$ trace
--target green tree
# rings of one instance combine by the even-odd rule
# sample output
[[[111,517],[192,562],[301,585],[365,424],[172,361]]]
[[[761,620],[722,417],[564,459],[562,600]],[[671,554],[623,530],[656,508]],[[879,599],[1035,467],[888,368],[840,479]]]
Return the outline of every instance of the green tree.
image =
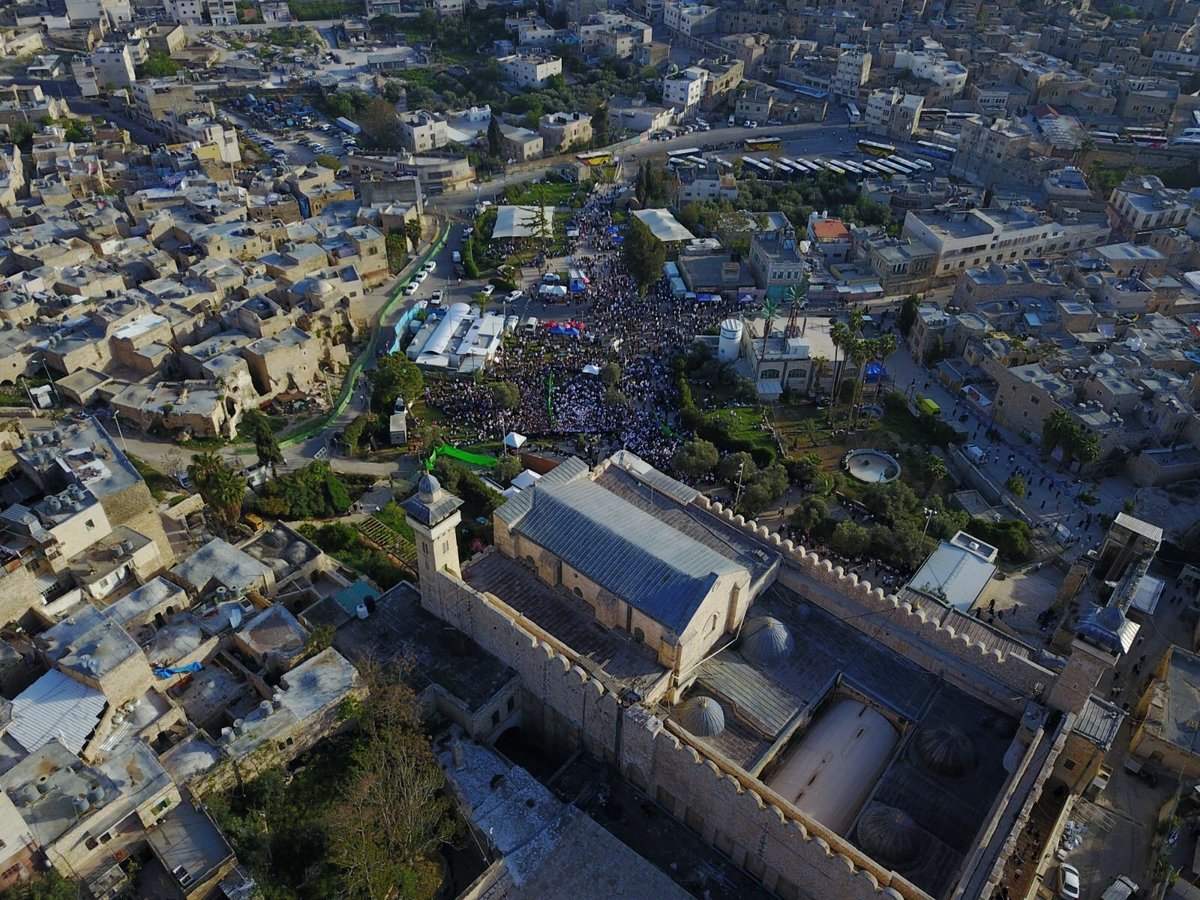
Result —
[[[207,451],[193,456],[193,461],[188,467],[188,475],[205,502],[217,518],[220,525],[226,534],[232,534],[240,517],[245,496],[246,485],[243,479],[229,468],[214,452]]]
[[[305,642],[305,653],[310,656],[319,653],[333,645],[336,630],[334,626],[327,623],[323,623],[316,626],[309,634]]]
[[[608,387],[613,387],[620,383],[621,375],[621,370],[617,363],[613,361],[609,361],[600,369],[599,376],[600,380]]]
[[[1099,436],[1088,430],[1080,428],[1080,433],[1073,436],[1073,455],[1085,466],[1099,460],[1102,454],[1102,448]]]
[[[351,454],[357,453],[365,431],[370,420],[367,414],[360,414],[353,419],[343,430],[343,437]]]
[[[757,473],[757,468],[750,454],[744,451],[739,451],[729,455],[720,461],[717,467],[717,473],[720,480],[734,489],[740,479],[742,486],[750,483]]]
[[[665,249],[662,243],[655,238],[649,228],[638,219],[632,218],[627,230],[623,247],[623,258],[640,291],[643,295],[661,276],[666,257]]]
[[[905,298],[897,319],[897,325],[902,335],[907,336],[916,322],[920,301],[916,294],[911,294]]]
[[[383,415],[390,415],[394,409],[398,398],[403,398],[408,404],[415,401],[423,394],[423,376],[419,368],[401,352],[380,358],[370,372],[372,409]]]
[[[404,228],[404,233],[408,240],[411,248],[415,253],[420,244],[422,236],[422,225],[419,217],[405,221]]]
[[[1043,423],[1041,437],[1041,449],[1043,456],[1050,456],[1057,447],[1061,445],[1069,438],[1073,424],[1069,415],[1063,409],[1054,409]]]
[[[491,392],[493,402],[498,409],[509,410],[516,408],[520,402],[520,391],[513,382],[499,382],[492,385]]]
[[[1025,497],[1027,493],[1027,486],[1023,477],[1019,474],[1014,474],[1007,479],[1004,486],[1008,490],[1015,496],[1019,498]]]
[[[175,76],[179,70],[179,64],[172,59],[168,53],[161,51],[151,51],[143,65],[137,67],[137,75],[139,79],[148,78],[165,78]]]
[[[946,465],[942,458],[935,454],[931,453],[924,457],[923,465],[926,491],[927,493],[940,481],[949,475]]]
[[[338,170],[341,166],[340,160],[332,154],[328,153],[321,153],[316,156],[314,161],[316,165],[331,170]]]
[[[454,836],[453,803],[444,787],[444,774],[424,733],[417,696],[396,672],[368,674],[369,693],[359,717],[362,738],[348,759],[352,777],[327,819],[330,859],[341,869],[351,895],[376,900],[395,897],[431,897],[439,894],[441,874],[429,857],[436,848]]]
[[[404,266],[406,258],[406,236],[402,230],[393,228],[387,234],[385,238],[385,246],[389,270],[393,274],[400,272]]]
[[[503,484],[508,484],[525,469],[519,456],[514,454],[506,454],[501,457],[492,471],[492,476]]]
[[[806,535],[813,534],[823,527],[828,518],[828,507],[824,500],[819,497],[810,496],[803,499],[793,512],[790,519],[790,525],[792,529]]]
[[[499,121],[494,114],[490,119],[487,131],[487,141],[490,155],[494,157],[498,157],[502,155],[502,142],[503,138]]]
[[[10,888],[3,893],[4,900],[75,900],[84,895],[81,885],[66,879],[52,868],[44,873],[29,881]]]
[[[866,553],[870,547],[871,535],[863,526],[848,520],[844,520],[835,527],[829,541],[830,548],[844,557],[853,558],[858,557]]]
[[[260,464],[269,466],[274,474],[280,464],[284,464],[284,457],[270,420],[261,410],[251,409],[244,414],[241,424],[241,431],[254,442]]]
[[[676,451],[672,459],[673,467],[683,475],[696,479],[702,478],[711,472],[718,463],[719,458],[717,448],[710,442],[701,438],[683,443]]]

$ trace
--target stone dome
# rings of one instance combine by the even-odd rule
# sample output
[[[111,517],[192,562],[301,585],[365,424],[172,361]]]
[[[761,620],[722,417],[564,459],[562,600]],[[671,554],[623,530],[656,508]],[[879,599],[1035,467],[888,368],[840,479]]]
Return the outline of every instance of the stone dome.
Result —
[[[421,500],[426,503],[432,503],[441,490],[440,483],[436,477],[430,473],[426,472],[421,478],[418,483],[418,495]]]
[[[334,286],[328,279],[318,279],[314,284],[312,289],[313,293],[320,295],[328,295],[334,291]]]
[[[862,849],[876,860],[889,866],[901,866],[912,862],[920,856],[927,844],[927,835],[907,813],[902,810],[882,804],[874,804],[860,819],[857,826],[858,842]]]
[[[721,733],[725,727],[725,718],[723,710],[719,703],[711,697],[698,695],[687,700],[678,707],[675,717],[681,726],[694,735],[701,737],[713,737]]]
[[[937,724],[923,729],[915,738],[916,753],[929,769],[938,774],[955,777],[961,776],[971,771],[976,765],[976,753],[971,738],[959,728],[948,724]]]
[[[750,661],[763,665],[779,663],[789,656],[794,646],[794,641],[787,627],[780,620],[765,616],[749,619],[743,630],[740,645],[741,653]]]
[[[309,552],[307,547],[302,541],[295,541],[289,545],[284,552],[284,558],[293,565],[299,565],[303,563],[307,560]]]

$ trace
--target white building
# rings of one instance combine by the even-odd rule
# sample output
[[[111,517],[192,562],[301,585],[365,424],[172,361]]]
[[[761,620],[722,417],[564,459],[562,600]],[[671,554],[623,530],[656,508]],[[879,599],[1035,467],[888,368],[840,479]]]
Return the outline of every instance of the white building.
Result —
[[[663,82],[663,99],[664,105],[675,107],[681,117],[685,117],[696,109],[704,98],[709,73],[701,67],[691,66],[673,75],[665,76]]]
[[[667,28],[687,37],[716,33],[718,24],[718,8],[711,6],[682,2],[678,0],[666,0],[663,6],[663,20]]]
[[[855,51],[842,52],[838,58],[836,68],[830,83],[830,92],[841,100],[858,101],[862,87],[870,77],[872,58],[869,52]]]
[[[418,110],[401,116],[400,121],[402,143],[405,149],[414,153],[426,152],[445,146],[449,141],[445,117],[423,110]]]
[[[562,61],[560,57],[540,54],[519,54],[500,58],[498,61],[506,78],[521,86],[542,88],[546,86],[550,77],[562,74]]]
[[[102,90],[110,86],[118,88],[128,87],[136,81],[135,66],[128,45],[124,43],[118,47],[105,45],[97,48],[91,58],[91,65],[94,71],[96,82]]]

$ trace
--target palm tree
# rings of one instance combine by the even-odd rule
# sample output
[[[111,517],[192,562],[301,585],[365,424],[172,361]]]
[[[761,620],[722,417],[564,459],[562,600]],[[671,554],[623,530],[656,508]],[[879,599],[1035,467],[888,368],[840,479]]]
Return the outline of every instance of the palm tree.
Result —
[[[819,431],[815,419],[807,418],[800,423],[800,429],[811,442],[814,448],[818,445],[817,435]]]
[[[829,362],[828,358],[821,356],[813,357],[813,367],[814,371],[813,380],[813,385],[819,389],[821,379],[826,373]]]
[[[896,336],[893,332],[887,332],[876,339],[876,346],[877,356],[880,361],[882,366],[886,367],[886,361],[898,348],[898,342]],[[878,400],[883,381],[883,372],[881,372],[876,384],[875,398]]]
[[[763,338],[761,357],[765,359],[768,338],[776,316],[778,312],[778,306],[775,301],[768,299],[764,299],[761,309],[764,317]]]
[[[838,360],[838,353],[847,347],[852,337],[845,323],[836,322],[831,329],[831,340],[835,347],[834,368],[834,381],[832,386],[829,418],[831,425],[833,421],[845,365],[845,353],[840,366]]]
[[[1059,445],[1065,443],[1070,434],[1073,423],[1065,410],[1055,409],[1043,423],[1042,432],[1042,453],[1044,457],[1050,456]]]
[[[856,339],[850,347],[850,356],[856,367],[854,390],[851,401],[850,416],[851,428],[857,423],[857,415],[864,388],[867,362],[875,358],[876,353],[875,340],[869,339]]]
[[[1073,456],[1080,461],[1081,466],[1085,466],[1099,459],[1102,454],[1100,438],[1094,433],[1081,427],[1073,436],[1072,445]]]
[[[926,483],[926,493],[928,493],[937,482],[949,475],[948,470],[942,458],[933,454],[931,454],[926,457],[924,465],[924,471]]]

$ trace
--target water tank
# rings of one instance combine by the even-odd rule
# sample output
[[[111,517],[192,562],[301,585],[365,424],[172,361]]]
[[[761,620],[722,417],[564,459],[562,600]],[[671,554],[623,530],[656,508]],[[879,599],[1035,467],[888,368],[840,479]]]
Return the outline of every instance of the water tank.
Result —
[[[718,345],[718,360],[724,362],[733,362],[737,360],[740,354],[740,347],[743,331],[743,323],[739,320],[731,318],[723,321],[720,326],[720,333]]]
[[[86,796],[89,803],[95,805],[101,803],[105,797],[105,790],[101,785],[97,784],[89,789]]]
[[[238,718],[234,723],[234,732],[239,735],[244,734],[245,730],[245,724],[244,719]]]
[[[274,709],[277,710],[282,709],[283,705],[283,698],[281,694],[277,693],[272,697],[271,703]]]
[[[273,708],[270,700],[265,700],[260,702],[259,707],[264,717],[269,716]]]
[[[75,796],[72,800],[73,809],[77,815],[81,815],[86,812],[91,808],[91,805],[85,797],[81,796]]]
[[[365,603],[360,602],[356,607],[355,613],[358,619],[364,620],[368,617],[369,613],[368,609]]]

